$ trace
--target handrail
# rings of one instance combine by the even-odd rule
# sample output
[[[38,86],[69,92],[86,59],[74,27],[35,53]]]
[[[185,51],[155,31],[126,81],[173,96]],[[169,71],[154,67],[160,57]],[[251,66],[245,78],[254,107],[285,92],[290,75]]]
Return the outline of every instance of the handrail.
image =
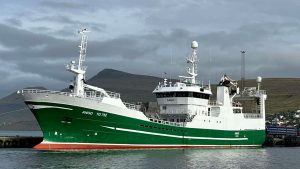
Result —
[[[72,93],[68,92],[54,91],[50,90],[32,89],[24,89],[20,92],[25,93],[40,93],[53,94],[69,96],[74,97],[80,97]],[[94,99],[98,100],[103,99],[104,95],[102,92],[96,91],[85,91],[83,98]],[[120,98],[120,94],[118,93],[107,91],[106,91],[109,96],[116,99]]]
[[[78,65],[71,64],[67,64],[65,65],[66,69],[77,69],[78,71],[79,67]],[[84,71],[86,71],[87,67],[88,66],[81,66],[81,70]]]
[[[179,127],[183,127],[187,124],[183,122],[181,123],[173,122],[161,120],[157,119],[149,118],[150,121],[156,123],[170,125]]]
[[[262,118],[262,115],[261,114],[251,113],[243,113],[244,118]]]
[[[119,97],[120,99],[120,93],[113,92],[109,91],[106,90],[106,92],[110,97],[118,99]]]
[[[250,91],[251,88],[247,90],[245,90],[240,94],[243,98],[244,96],[248,97],[246,96],[251,97],[258,97],[260,95],[266,95],[266,90],[253,90],[255,89],[251,90]]]
[[[63,95],[72,96],[76,96],[72,93],[68,92],[55,91],[49,90],[33,89],[22,89],[21,93],[43,93],[56,94]]]
[[[128,109],[137,110],[139,111],[140,109],[140,105],[136,105],[131,103],[123,102],[124,104]]]
[[[40,93],[53,94],[69,96],[74,97],[79,97],[72,93],[68,92],[55,91],[49,90],[31,89],[24,89],[20,92],[23,93]],[[95,100],[102,100],[105,95],[101,92],[99,91],[85,91],[84,96],[80,98],[83,98]],[[140,109],[140,105],[137,105],[130,103],[123,102],[125,106],[129,109],[135,110],[139,111]],[[120,98],[120,94],[118,93],[107,91],[106,91],[109,96],[116,99]]]

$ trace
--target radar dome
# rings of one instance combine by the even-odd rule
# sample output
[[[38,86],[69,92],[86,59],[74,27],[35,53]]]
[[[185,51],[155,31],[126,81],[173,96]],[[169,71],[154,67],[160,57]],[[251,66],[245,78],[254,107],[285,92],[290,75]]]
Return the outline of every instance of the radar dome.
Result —
[[[256,83],[261,83],[262,81],[262,77],[260,76],[258,76],[256,80],[258,82]]]
[[[196,41],[192,41],[191,48],[195,49],[198,48],[198,42]]]

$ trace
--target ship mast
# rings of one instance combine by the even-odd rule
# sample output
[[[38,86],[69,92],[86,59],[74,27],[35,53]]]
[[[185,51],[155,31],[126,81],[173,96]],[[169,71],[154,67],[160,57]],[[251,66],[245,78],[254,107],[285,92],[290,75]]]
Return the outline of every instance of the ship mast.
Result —
[[[86,32],[88,32],[87,29],[83,29],[81,30],[77,33],[81,34],[81,42],[79,48],[80,48],[79,63],[78,65],[79,69],[83,70],[87,67],[84,68],[83,63],[84,62],[86,57],[87,41],[87,37]]]
[[[188,67],[187,73],[191,76],[180,76],[178,77],[183,78],[187,81],[192,84],[195,84],[196,82],[196,76],[198,75],[197,72],[197,65],[198,61],[197,54],[198,43],[197,41],[193,41],[191,45],[192,50],[192,54],[187,59],[187,63],[190,63],[191,65],[191,67]]]
[[[87,67],[83,65],[84,62],[86,57],[87,41],[87,37],[86,33],[88,32],[87,29],[83,29],[78,32],[81,36],[81,42],[79,46],[78,46],[80,49],[79,54],[79,58],[77,66],[75,61],[71,61],[71,63],[67,64],[66,67],[67,70],[75,74],[74,85],[74,94],[78,96],[83,96],[84,94],[84,77],[86,70]]]

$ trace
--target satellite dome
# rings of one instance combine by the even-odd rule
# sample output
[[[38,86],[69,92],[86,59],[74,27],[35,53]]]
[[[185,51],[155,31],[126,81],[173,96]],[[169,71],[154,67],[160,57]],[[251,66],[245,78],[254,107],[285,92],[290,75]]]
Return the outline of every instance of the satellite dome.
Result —
[[[256,83],[261,83],[262,81],[262,77],[260,76],[258,76],[256,80],[258,82]]]
[[[192,41],[191,48],[195,49],[198,48],[198,42],[196,41]]]

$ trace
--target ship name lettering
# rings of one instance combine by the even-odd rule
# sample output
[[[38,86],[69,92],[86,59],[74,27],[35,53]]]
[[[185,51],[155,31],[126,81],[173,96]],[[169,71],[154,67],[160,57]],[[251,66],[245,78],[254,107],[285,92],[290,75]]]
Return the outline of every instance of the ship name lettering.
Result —
[[[98,116],[103,117],[107,117],[107,113],[98,112],[97,115]]]
[[[91,115],[93,115],[93,112],[87,111],[83,111],[82,114]]]

